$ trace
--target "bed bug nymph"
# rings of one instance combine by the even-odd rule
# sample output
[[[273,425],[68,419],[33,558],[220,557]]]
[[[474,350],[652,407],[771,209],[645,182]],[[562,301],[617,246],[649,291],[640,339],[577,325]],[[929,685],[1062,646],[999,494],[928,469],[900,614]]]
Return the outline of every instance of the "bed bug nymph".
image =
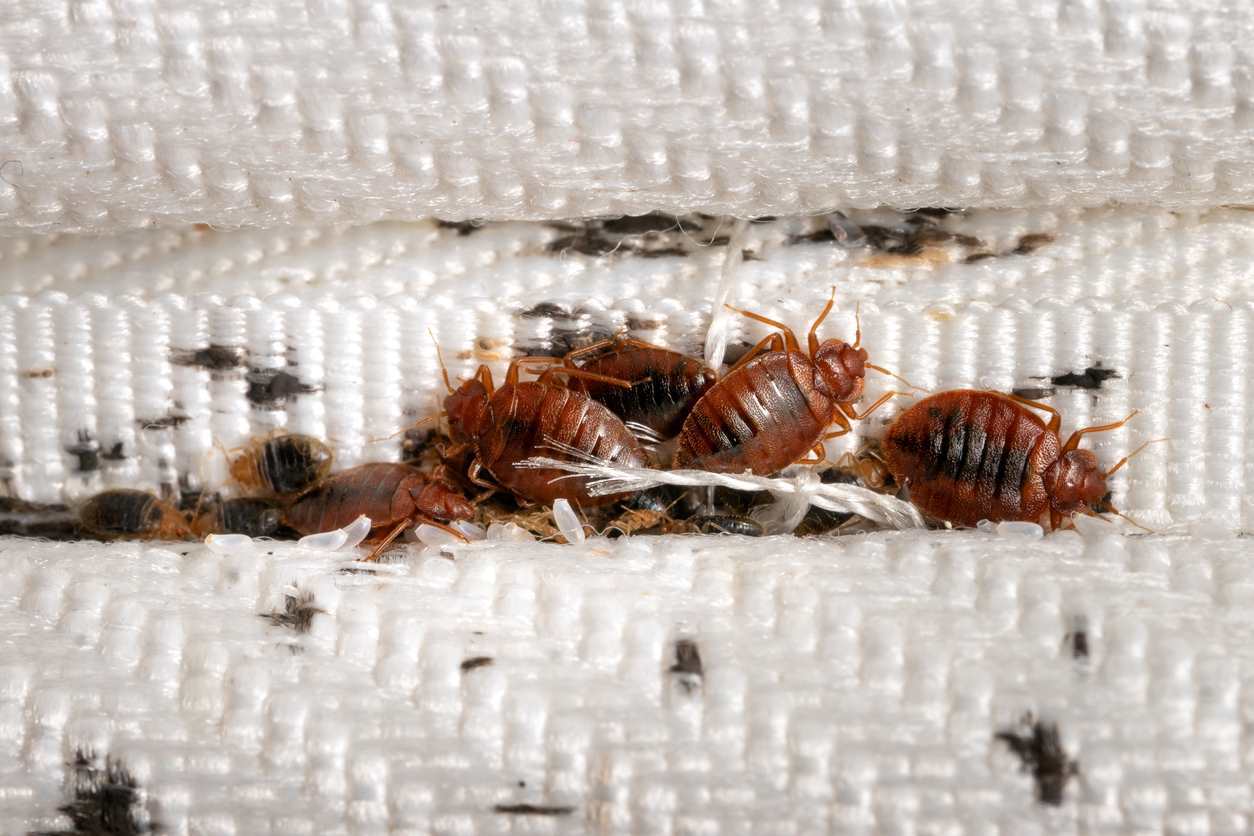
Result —
[[[102,539],[180,540],[191,538],[192,532],[183,514],[149,492],[129,489],[113,489],[96,494],[86,501],[79,510],[80,524],[85,531]]]
[[[329,447],[321,441],[308,435],[284,433],[267,438],[252,440],[242,448],[240,453],[229,461],[231,477],[245,490],[277,495],[292,495],[305,490],[327,476],[332,467],[333,455]]]
[[[564,367],[547,368],[536,380],[519,382],[519,370],[524,365],[556,362],[556,357],[521,357],[510,363],[503,387],[495,390],[489,368],[481,365],[474,377],[453,390],[445,372],[445,385],[450,390],[444,405],[452,440],[473,445],[476,455],[469,472],[474,483],[491,488],[497,487],[478,478],[478,470],[486,470],[501,486],[527,501],[548,504],[560,498],[584,506],[605,505],[623,498],[627,495],[593,496],[589,491],[587,477],[575,477],[556,469],[527,469],[515,467],[523,459],[540,456],[573,462],[585,457],[631,467],[647,467],[648,461],[639,441],[612,412],[583,393],[555,384],[557,376],[598,381],[629,388],[632,383],[583,370]]]
[[[618,380],[633,381],[629,388],[597,379],[575,378],[568,383],[569,388],[583,392],[626,422],[642,425],[663,439],[675,437],[695,403],[716,382],[717,374],[698,359],[642,341],[623,337],[615,337],[572,351],[563,358],[567,366]]]
[[[911,502],[931,517],[958,525],[975,526],[980,520],[1041,522],[1047,510],[1050,528],[1059,528],[1064,517],[1081,514],[1119,513],[1109,503],[1106,480],[1151,442],[1147,442],[1103,472],[1093,452],[1077,447],[1085,434],[1116,430],[1137,414],[1135,410],[1121,421],[1075,430],[1064,445],[1059,438],[1061,415],[1049,405],[979,389],[940,392],[922,400],[900,414],[891,425],[883,443],[888,466],[897,482],[908,487]],[[1048,425],[1028,408],[1049,413]]]
[[[808,334],[808,353],[802,351],[796,336],[786,325],[752,312],[731,309],[779,330],[756,344],[720,381],[700,398],[683,424],[673,466],[736,473],[748,470],[757,475],[770,475],[798,461],[808,452],[815,453],[814,463],[824,459],[823,441],[851,432],[850,421],[864,418],[900,392],[887,392],[859,414],[853,405],[863,393],[866,368],[897,376],[869,362],[866,350],[860,347],[861,331],[859,324],[854,345],[834,338],[820,342],[816,331],[834,306],[834,294],[814,322]],[[834,422],[840,429],[824,434]]]
[[[435,474],[430,478],[414,467],[405,464],[384,462],[360,465],[332,475],[298,497],[285,514],[285,523],[303,535],[329,531],[345,527],[362,515],[369,517],[372,524],[371,541],[387,533],[366,560],[374,560],[398,536],[407,528],[418,523],[426,523],[446,531],[459,539],[466,540],[462,534],[433,518],[449,520],[468,520],[474,517],[474,505]]]
[[[283,524],[283,510],[277,502],[265,498],[244,497],[222,500],[211,500],[203,510],[198,509],[192,520],[192,531],[200,538],[211,534],[241,534],[255,538],[277,538],[285,533],[292,534]]]

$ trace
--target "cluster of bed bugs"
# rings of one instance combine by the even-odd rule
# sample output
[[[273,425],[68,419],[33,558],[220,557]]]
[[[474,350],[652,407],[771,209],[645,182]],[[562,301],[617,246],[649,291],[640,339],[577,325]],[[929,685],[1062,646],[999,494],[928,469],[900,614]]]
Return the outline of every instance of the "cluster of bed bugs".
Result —
[[[457,522],[499,520],[510,514],[537,531],[534,512],[564,498],[586,514],[608,507],[621,512],[605,530],[627,533],[645,529],[757,535],[764,531],[745,508],[721,507],[660,491],[644,495],[594,494],[587,478],[550,467],[520,466],[538,454],[562,462],[592,461],[629,468],[670,467],[723,473],[773,475],[792,465],[824,462],[824,441],[843,435],[891,399],[911,393],[890,390],[860,409],[868,369],[898,377],[871,362],[858,326],[853,343],[819,337],[819,329],[834,305],[830,298],[808,331],[805,347],[786,325],[753,312],[730,309],[773,329],[722,375],[694,357],[626,337],[607,339],[557,357],[516,357],[498,388],[487,365],[455,388],[444,370],[447,443],[437,445],[438,461],[426,468],[411,463],[375,462],[334,472],[332,451],[308,435],[282,434],[253,441],[228,455],[230,475],[243,497],[202,499],[189,509],[178,509],[148,492],[112,489],[92,497],[78,510],[78,523],[85,534],[102,538],[182,539],[226,532],[262,537],[300,536],[345,527],[361,514],[370,517],[375,555],[407,529],[424,522],[461,537]],[[880,444],[842,457],[829,472],[881,492],[908,492],[909,499],[932,521],[970,527],[983,520],[1040,522],[1056,529],[1075,514],[1118,513],[1111,504],[1106,482],[1130,457],[1103,471],[1093,453],[1078,446],[1085,435],[1121,428],[1128,420],[1078,429],[1062,443],[1060,413],[1045,404],[991,391],[956,390],[917,399],[895,417]],[[831,513],[814,515],[801,529],[811,531],[836,521]]]

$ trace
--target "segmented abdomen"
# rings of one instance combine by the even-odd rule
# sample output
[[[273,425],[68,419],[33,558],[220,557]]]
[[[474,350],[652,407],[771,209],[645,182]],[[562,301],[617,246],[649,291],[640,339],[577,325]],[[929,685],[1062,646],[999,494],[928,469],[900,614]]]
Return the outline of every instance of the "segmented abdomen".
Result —
[[[929,516],[960,525],[974,525],[982,519],[1038,521],[1048,502],[1043,483],[1043,471],[1058,456],[1058,438],[1047,431],[1043,421],[1022,405],[997,393],[969,390],[940,393],[918,402],[899,416],[888,431],[883,444],[889,468],[898,482],[908,486],[911,501]]]
[[[715,382],[715,375],[701,361],[669,350],[629,347],[581,363],[580,368],[634,383],[630,389],[596,381],[572,379],[570,388],[584,392],[625,421],[633,421],[649,427],[665,439],[678,434],[684,420],[696,402]]]
[[[614,501],[622,496],[593,497],[587,491],[587,479],[583,477],[557,478],[569,475],[554,469],[533,470],[516,468],[515,463],[531,457],[545,457],[568,461],[586,457],[634,467],[646,467],[647,460],[638,440],[627,430],[622,421],[605,407],[582,393],[565,388],[530,381],[497,389],[491,400],[484,429],[477,440],[481,463],[502,486],[533,502],[549,503],[560,497],[587,507]],[[562,446],[576,450],[580,456],[561,451]]]
[[[726,377],[708,391],[697,403],[683,425],[674,461],[674,467],[736,473],[748,470],[760,475],[771,475],[801,458],[817,443],[831,421],[832,402],[813,388],[813,366],[804,355],[778,352],[759,357]]]
[[[398,497],[398,490],[405,480],[420,475],[415,468],[396,463],[373,463],[359,466],[334,474],[298,498],[286,514],[285,522],[302,534],[329,531],[347,526],[363,513],[371,519],[372,527],[395,523],[410,516],[414,510],[407,491]]]

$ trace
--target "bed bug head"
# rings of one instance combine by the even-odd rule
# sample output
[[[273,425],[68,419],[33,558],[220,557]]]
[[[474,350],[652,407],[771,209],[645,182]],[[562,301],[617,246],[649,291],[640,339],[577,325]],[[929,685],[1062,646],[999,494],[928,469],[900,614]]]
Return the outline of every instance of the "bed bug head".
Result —
[[[477,433],[487,407],[490,393],[481,376],[477,375],[463,383],[445,398],[444,407],[448,423],[450,437],[457,442],[470,441]]]
[[[475,515],[475,506],[464,496],[441,480],[437,479],[429,482],[415,483],[409,486],[410,494],[419,512],[441,519],[452,520],[472,520]]]
[[[861,397],[865,381],[868,355],[864,348],[856,347],[836,338],[821,342],[812,358],[818,370],[817,387],[838,403],[851,403]]]
[[[1046,469],[1044,478],[1052,509],[1062,514],[1071,514],[1085,510],[1101,511],[1103,504],[1108,504],[1107,473],[1102,470],[1094,453],[1086,449],[1072,449],[1064,453]]]

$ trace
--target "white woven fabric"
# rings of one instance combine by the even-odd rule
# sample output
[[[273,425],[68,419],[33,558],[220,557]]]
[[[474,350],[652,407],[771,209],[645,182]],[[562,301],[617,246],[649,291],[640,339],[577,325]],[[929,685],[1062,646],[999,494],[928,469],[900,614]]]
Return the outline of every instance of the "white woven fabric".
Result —
[[[424,217],[556,218],[648,211],[792,214],[850,205],[965,206],[1099,205],[1111,201],[1166,207],[1254,201],[1253,5],[1219,0],[1080,1],[791,0],[786,3],[580,0],[528,3],[309,2],[284,0],[205,4],[196,0],[33,0],[0,9],[0,232],[122,229],[176,222],[239,226]]]
[[[458,549],[455,561],[428,554],[369,575],[336,574],[344,558],[280,543],[250,554],[4,542],[0,565],[0,622],[10,640],[0,674],[0,815],[6,834],[57,826],[68,754],[82,747],[123,760],[139,784],[135,814],[177,834],[452,833],[980,833],[991,834],[1246,833],[1253,786],[1245,735],[1254,671],[1249,622],[1254,570],[1245,541],[1212,541],[1203,552],[1184,539],[1058,535],[1042,540],[971,533],[870,535],[841,542],[720,538],[642,538],[574,547],[499,543]],[[1032,779],[995,735],[1029,711],[1053,719],[1080,771],[1057,809],[1036,804]],[[287,594],[303,595],[314,613],[307,635],[256,616],[282,609]],[[704,675],[670,673],[679,638],[697,644]],[[518,803],[566,810],[551,817],[507,811]],[[1081,623],[1087,656],[1074,652]]]

